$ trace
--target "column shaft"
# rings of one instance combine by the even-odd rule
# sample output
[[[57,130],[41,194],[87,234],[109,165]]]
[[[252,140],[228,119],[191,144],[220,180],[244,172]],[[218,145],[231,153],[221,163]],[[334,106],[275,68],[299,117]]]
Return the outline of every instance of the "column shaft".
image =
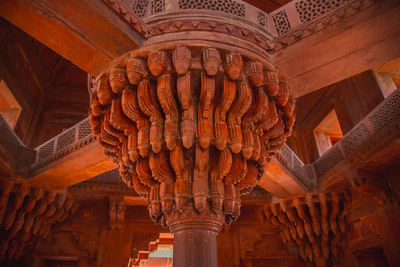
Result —
[[[217,232],[204,229],[183,229],[185,230],[178,231],[174,233],[173,254],[173,267],[218,267],[217,250]]]

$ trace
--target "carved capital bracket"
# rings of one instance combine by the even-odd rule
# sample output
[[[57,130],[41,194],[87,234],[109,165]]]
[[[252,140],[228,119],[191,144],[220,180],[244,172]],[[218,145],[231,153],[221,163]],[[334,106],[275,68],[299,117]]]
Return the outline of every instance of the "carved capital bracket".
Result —
[[[34,242],[41,238],[45,238],[49,233],[53,225],[64,221],[73,213],[77,210],[78,204],[72,198],[61,192],[48,191],[41,187],[36,187],[22,182],[11,180],[0,180],[0,229],[2,233],[2,237],[0,243],[0,262],[7,260],[11,261],[17,259],[22,255],[25,243],[29,241]]]
[[[92,132],[110,157],[118,164],[122,179],[130,188],[134,188],[139,195],[148,199],[150,215],[153,220],[172,227],[171,221],[174,216],[184,216],[189,210],[193,220],[217,217],[218,225],[236,220],[240,213],[240,196],[250,192],[261,177],[268,162],[284,144],[291,133],[295,119],[293,98],[289,94],[289,88],[285,77],[270,63],[221,48],[176,46],[164,50],[142,49],[133,51],[118,59],[94,81],[91,95],[90,121]],[[115,229],[123,213],[123,204],[110,199],[110,226]]]
[[[264,213],[266,218],[278,231],[282,239],[283,243],[289,247],[296,248],[301,259],[305,262],[309,262],[317,264],[317,266],[325,266],[329,263],[339,262],[341,253],[341,244],[344,239],[346,231],[346,216],[350,199],[350,194],[346,192],[334,193],[329,193],[309,194],[287,199],[282,199],[278,202],[269,204],[264,208]]]
[[[172,44],[162,49],[155,49],[151,46],[130,52],[115,61],[97,77],[93,84],[89,116],[92,132],[105,151],[118,165],[122,180],[142,197],[148,199],[150,216],[153,221],[169,227],[175,235],[174,246],[174,265],[184,264],[185,255],[192,253],[197,245],[202,252],[191,258],[194,266],[217,266],[216,237],[221,226],[235,221],[240,216],[241,196],[249,193],[261,178],[269,161],[282,147],[291,133],[295,119],[294,104],[285,76],[264,58],[255,59],[250,51],[244,53],[219,47],[176,45]],[[117,230],[123,218],[123,201],[110,198],[110,227]]]

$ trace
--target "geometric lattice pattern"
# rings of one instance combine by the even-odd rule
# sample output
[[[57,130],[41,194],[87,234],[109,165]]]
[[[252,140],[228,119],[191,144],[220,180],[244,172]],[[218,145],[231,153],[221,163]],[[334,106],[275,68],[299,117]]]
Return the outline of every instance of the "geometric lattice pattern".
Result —
[[[337,8],[350,1],[352,0],[306,0],[308,1],[303,0],[295,3],[295,7],[300,17],[301,22],[304,23],[309,21],[328,12]]]
[[[8,123],[4,120],[2,116],[0,114],[0,143],[4,148],[13,158],[17,157],[18,152],[18,148],[22,145],[18,142],[18,138],[15,134],[13,130],[9,127]]]
[[[352,153],[357,150],[357,149],[362,143],[370,138],[370,136],[369,132],[367,128],[364,124],[362,124],[353,130],[341,140],[341,144],[346,155],[348,155]]]
[[[179,5],[179,9],[195,9],[208,10],[219,11],[238,16],[243,17],[245,17],[245,8],[244,4],[241,4],[231,0],[180,0],[178,1]]]
[[[56,151],[58,151],[74,143],[75,139],[75,128],[71,128],[61,135],[59,137],[57,140],[57,147]]]
[[[39,155],[39,161],[49,156],[53,153],[54,147],[54,140],[53,140],[48,143],[40,147],[38,155]]]
[[[136,0],[132,2],[134,3],[133,4],[132,9],[133,13],[139,17],[139,18],[143,18],[146,14],[147,4],[148,6],[148,0]]]
[[[91,130],[90,125],[88,120],[86,120],[79,125],[78,140],[79,140],[91,134]]]
[[[190,230],[180,231],[174,234],[174,255],[173,259],[174,261],[174,265],[183,266],[217,266],[218,261],[217,256],[217,246],[216,237],[217,233],[211,231],[197,230],[194,229]]]
[[[384,105],[380,106],[368,119],[372,125],[375,131],[376,131],[382,128],[387,124],[393,120],[395,119],[399,119],[400,117],[400,89],[393,93],[393,94]]]
[[[161,12],[165,10],[165,1],[163,0],[153,0],[152,3],[152,12],[150,13],[155,14],[156,14]]]
[[[285,162],[285,166],[290,166],[292,165],[293,151],[286,145],[285,144],[279,152],[278,152],[277,156],[282,160]]]
[[[264,12],[260,11],[257,11],[257,20],[258,24],[264,27],[265,27],[269,26],[267,24],[267,16]]]
[[[314,163],[315,170],[318,177],[322,176],[324,174],[342,160],[343,160],[343,156],[338,146],[338,145],[332,147],[315,162]]]
[[[293,167],[294,173],[300,175],[302,178],[304,175],[303,166],[303,162],[297,157],[298,156],[294,154],[293,161]]]
[[[279,35],[281,35],[289,31],[291,28],[287,15],[285,10],[282,10],[273,15],[273,19],[275,24],[276,29]]]
[[[96,176],[88,180],[84,181],[84,183],[89,183],[108,184],[119,184],[123,185],[124,184],[119,173],[118,168],[117,168],[115,169],[114,169]]]

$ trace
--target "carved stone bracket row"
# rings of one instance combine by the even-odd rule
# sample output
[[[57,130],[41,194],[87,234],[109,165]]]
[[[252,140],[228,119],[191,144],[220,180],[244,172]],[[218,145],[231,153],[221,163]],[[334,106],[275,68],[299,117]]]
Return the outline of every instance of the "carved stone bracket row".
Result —
[[[350,196],[347,192],[343,193],[330,193],[310,194],[290,199],[282,199],[278,202],[267,205],[264,209],[266,220],[278,229],[283,242],[289,247],[293,247],[297,248],[300,258],[306,262],[311,262],[317,264],[317,266],[325,266],[329,263],[339,261],[340,249],[340,243],[344,238],[346,231],[346,223],[345,219],[348,206],[350,202]]]
[[[113,65],[97,78],[92,92],[89,118],[93,133],[108,155],[118,163],[121,176],[126,184],[136,190],[138,194],[149,199],[152,220],[166,224],[185,210],[190,213],[194,207],[195,213],[211,212],[228,224],[239,216],[240,208],[240,195],[248,193],[262,176],[267,163],[284,144],[291,132],[295,120],[293,99],[289,94],[286,78],[271,64],[263,64],[238,53],[220,49],[201,47],[176,47],[170,50],[136,50],[115,61]]]
[[[23,252],[24,246],[27,241],[34,241],[47,236],[54,224],[66,220],[68,216],[76,210],[78,206],[74,203],[73,199],[62,193],[57,193],[53,191],[48,191],[40,187],[35,187],[15,181],[9,180],[2,180],[0,183],[0,231],[1,235],[0,246],[0,262],[7,260],[18,259]]]

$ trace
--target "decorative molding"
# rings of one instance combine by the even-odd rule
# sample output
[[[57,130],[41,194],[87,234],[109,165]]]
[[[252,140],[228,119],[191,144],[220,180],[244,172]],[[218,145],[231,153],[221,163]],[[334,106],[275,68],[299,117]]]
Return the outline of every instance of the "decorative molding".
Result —
[[[183,19],[178,21],[176,20],[172,21],[153,24],[149,26],[149,33],[147,37],[155,36],[166,33],[182,32],[191,31],[202,31],[223,33],[237,37],[250,42],[265,49],[265,50],[270,51],[271,49],[270,42],[268,38],[258,33],[247,28],[242,27],[232,24],[226,23],[222,23],[217,21],[213,21],[207,18],[207,21],[197,20],[185,20]]]
[[[103,2],[107,5],[123,19],[129,25],[139,33],[142,37],[146,37],[147,29],[146,24],[143,23],[140,17],[136,16],[138,15],[134,13],[120,0],[103,0]],[[138,11],[137,7],[135,10]]]

